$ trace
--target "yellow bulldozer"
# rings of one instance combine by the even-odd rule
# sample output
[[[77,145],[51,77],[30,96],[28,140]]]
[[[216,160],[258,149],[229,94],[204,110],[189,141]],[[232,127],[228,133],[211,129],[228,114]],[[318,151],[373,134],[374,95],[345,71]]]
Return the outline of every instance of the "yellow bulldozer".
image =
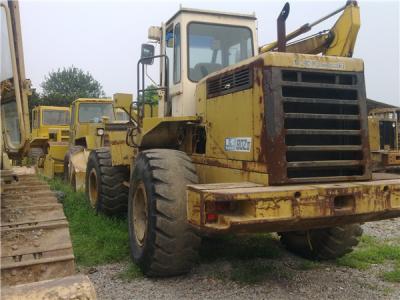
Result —
[[[96,295],[93,286],[87,277],[83,275],[75,275],[75,265],[68,225],[62,206],[57,200],[55,193],[48,186],[35,175],[27,174],[26,169],[15,169],[10,164],[10,159],[19,160],[26,156],[29,150],[30,140],[30,132],[28,102],[28,96],[30,92],[30,82],[25,77],[24,61],[21,34],[19,6],[17,1],[0,1],[0,32],[1,62],[0,85],[1,117],[1,183],[1,256],[0,260],[1,278],[1,299],[49,299],[55,297],[61,299],[95,299]]]
[[[289,4],[285,5],[277,20],[278,41],[262,46],[258,44],[255,14],[238,14],[182,8],[162,25],[150,27],[148,38],[159,46],[159,54],[155,54],[155,44],[143,44],[141,57],[137,65],[137,102],[128,94],[114,94],[114,106],[125,110],[131,116],[125,134],[109,135],[108,147],[91,151],[86,168],[86,190],[92,203],[101,210],[106,198],[103,193],[111,186],[130,186],[127,199],[131,256],[147,276],[170,276],[188,272],[195,262],[202,235],[234,233],[278,232],[284,245],[291,251],[311,259],[333,259],[349,252],[357,245],[362,232],[359,223],[400,217],[400,177],[396,175],[373,173],[368,134],[368,121],[363,60],[351,57],[360,25],[359,7],[355,1],[348,1],[343,7],[313,23],[308,23],[287,35],[285,21],[289,13]],[[147,70],[158,59],[160,82],[155,89],[160,97],[156,116],[147,113],[146,84]],[[294,40],[318,24],[338,13],[342,13],[332,28],[306,38]],[[130,176],[110,175],[113,169],[125,167],[130,169]]]

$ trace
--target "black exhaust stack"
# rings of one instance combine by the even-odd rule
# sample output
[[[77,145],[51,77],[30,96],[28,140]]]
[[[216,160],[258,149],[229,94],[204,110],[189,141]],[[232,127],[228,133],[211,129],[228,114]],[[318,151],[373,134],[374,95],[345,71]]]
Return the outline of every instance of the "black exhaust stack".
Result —
[[[288,2],[284,5],[284,6],[277,19],[277,31],[278,39],[277,37],[278,43],[278,52],[286,52],[286,20],[289,14],[290,10],[290,6]]]

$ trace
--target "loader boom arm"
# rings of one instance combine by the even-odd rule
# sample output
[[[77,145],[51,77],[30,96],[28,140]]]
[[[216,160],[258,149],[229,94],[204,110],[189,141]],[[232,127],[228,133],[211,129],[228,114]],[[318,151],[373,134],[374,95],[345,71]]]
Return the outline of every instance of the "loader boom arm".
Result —
[[[356,1],[348,1],[345,6],[338,9],[324,17],[310,24],[309,23],[305,24],[296,30],[285,36],[285,43],[311,30],[316,25],[324,21],[341,12],[342,13],[334,25],[330,30],[323,31],[316,34],[286,45],[286,52],[294,53],[313,54],[320,54],[334,56],[351,57],[353,53],[355,44],[360,26],[360,15],[359,8]],[[260,47],[260,53],[277,50],[278,41]]]

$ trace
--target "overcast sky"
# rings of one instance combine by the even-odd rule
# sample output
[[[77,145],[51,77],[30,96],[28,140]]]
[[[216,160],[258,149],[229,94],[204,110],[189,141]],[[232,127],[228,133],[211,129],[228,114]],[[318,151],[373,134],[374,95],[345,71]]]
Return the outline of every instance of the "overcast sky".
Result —
[[[91,73],[103,86],[106,94],[110,96],[117,92],[135,93],[136,73],[136,64],[140,54],[140,44],[147,41],[147,30],[150,25],[159,25],[169,19],[179,8],[179,3],[186,7],[245,13],[255,12],[258,19],[258,31],[259,43],[263,44],[276,39],[276,19],[285,1],[157,1],[42,1],[22,0],[20,4],[25,60],[27,77],[31,79],[34,87],[38,88],[44,77],[50,71],[73,65]],[[361,27],[355,49],[354,57],[363,58],[365,62],[367,97],[392,104],[400,105],[399,88],[399,2],[371,1],[358,1],[361,8]],[[305,23],[314,21],[345,4],[345,1],[291,1],[291,8],[287,23],[287,32],[291,31]],[[325,22],[317,31],[330,28],[333,22]]]

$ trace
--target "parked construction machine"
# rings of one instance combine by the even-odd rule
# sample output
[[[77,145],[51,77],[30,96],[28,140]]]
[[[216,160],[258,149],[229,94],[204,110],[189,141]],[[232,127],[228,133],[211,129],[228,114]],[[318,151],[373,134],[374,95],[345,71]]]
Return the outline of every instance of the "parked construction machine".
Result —
[[[93,191],[88,193],[90,202],[93,208],[108,214],[117,214],[126,211],[126,207],[128,192],[128,187],[117,180],[129,176],[129,170],[124,166],[116,166],[112,168],[110,155],[107,149],[116,145],[110,145],[110,139],[123,138],[123,144],[126,144],[125,139],[127,127],[126,112],[120,110],[114,110],[112,99],[93,99],[81,98],[74,101],[71,106],[71,122],[70,127],[69,150],[65,153],[64,162],[64,178],[77,190]],[[88,166],[91,168],[96,168],[101,175],[102,189],[98,191],[94,181],[85,187],[86,178],[92,178],[96,174],[86,172]],[[91,157],[98,157],[97,164],[92,166]],[[124,163],[128,163],[128,158],[126,158]],[[98,193],[95,198],[92,193]],[[115,120],[117,116],[120,120]],[[100,197],[100,201],[96,200]]]
[[[357,244],[362,232],[359,223],[400,217],[400,176],[373,173],[371,167],[363,60],[351,57],[360,25],[359,8],[355,1],[348,1],[345,6],[313,23],[308,23],[286,36],[285,21],[289,13],[289,4],[285,6],[278,18],[278,40],[262,47],[257,44],[256,16],[182,8],[160,27],[149,28],[149,39],[158,44],[160,53],[156,56],[154,44],[142,44],[142,57],[137,64],[137,102],[128,94],[114,94],[114,106],[124,109],[131,117],[125,136],[109,136],[109,147],[91,151],[86,170],[86,188],[92,202],[101,201],[101,193],[105,190],[104,179],[113,185],[129,185],[128,213],[131,256],[147,276],[169,276],[188,272],[194,263],[202,235],[253,232],[278,232],[282,242],[288,249],[305,257],[316,259],[332,259],[346,254]],[[160,82],[156,89],[160,98],[157,109],[158,116],[149,116],[145,110],[147,69],[155,60],[159,60]],[[294,39],[338,12],[342,14],[331,29],[299,40]],[[130,176],[119,175],[112,177],[105,173],[122,166],[130,168]]]
[[[39,173],[44,176],[49,178],[53,178],[55,174],[63,174],[63,164],[64,156],[68,149],[69,134],[70,112],[69,107],[45,106],[38,106],[32,109],[32,128],[29,157],[36,166]]]
[[[30,144],[30,157],[37,161],[36,166],[40,174],[48,178],[52,178],[57,174],[62,174],[66,181],[72,183],[75,189],[80,189],[84,187],[85,170],[88,156],[91,150],[107,145],[108,134],[104,129],[107,122],[116,122],[120,124],[126,123],[129,119],[128,113],[121,109],[117,109],[114,111],[112,99],[83,98],[79,98],[72,103],[71,107],[41,106],[35,107],[32,112],[32,134]],[[84,160],[73,166],[70,160],[74,155]],[[123,128],[124,133],[127,128]]]
[[[21,34],[19,8],[17,1],[0,1],[1,59],[0,87],[1,115],[1,202],[1,258],[0,262],[1,276],[1,299],[92,299],[96,297],[94,289],[88,278],[82,275],[75,275],[74,257],[69,232],[68,223],[63,212],[62,205],[58,202],[54,192],[50,190],[49,186],[34,175],[20,174],[24,169],[13,169],[10,164],[10,159],[19,160],[29,152],[30,138],[28,103],[28,96],[30,92],[30,82],[25,78],[24,61]]]
[[[376,108],[369,112],[368,122],[370,143],[373,166],[373,170],[379,171],[383,171],[400,173],[400,108]]]

